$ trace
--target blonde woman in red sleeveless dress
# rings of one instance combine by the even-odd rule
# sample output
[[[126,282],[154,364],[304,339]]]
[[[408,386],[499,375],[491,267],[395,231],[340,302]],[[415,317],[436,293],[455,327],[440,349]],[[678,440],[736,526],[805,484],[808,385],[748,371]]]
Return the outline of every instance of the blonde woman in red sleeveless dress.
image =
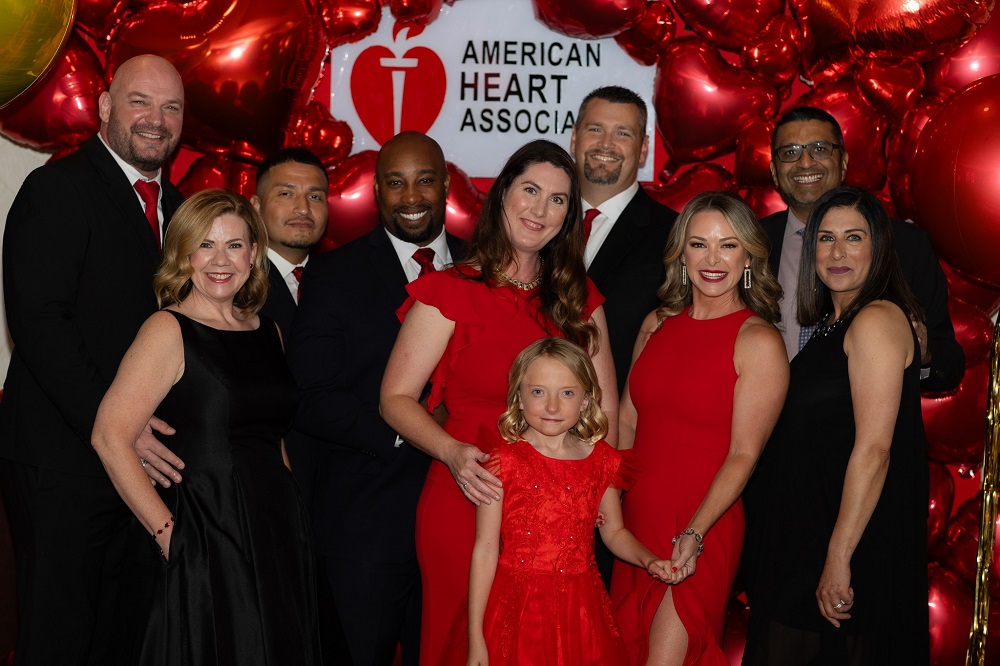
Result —
[[[739,496],[781,411],[788,384],[788,360],[778,330],[780,289],[767,264],[768,243],[751,209],[738,196],[724,192],[706,192],[692,199],[678,218],[665,249],[666,281],[659,293],[663,305],[646,318],[638,338],[620,412],[620,447],[634,447],[643,462],[644,474],[622,500],[625,525],[652,551],[669,556],[683,580],[668,586],[652,578],[643,570],[618,561],[613,572],[611,594],[617,620],[634,664],[730,666],[721,646],[726,609],[742,548],[744,521]]]

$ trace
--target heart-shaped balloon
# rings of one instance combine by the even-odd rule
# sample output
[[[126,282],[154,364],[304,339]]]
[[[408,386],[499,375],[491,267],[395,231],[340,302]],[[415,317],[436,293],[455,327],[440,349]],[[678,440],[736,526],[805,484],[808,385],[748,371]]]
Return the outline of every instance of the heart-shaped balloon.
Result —
[[[940,257],[960,269],[994,285],[1000,285],[1000,266],[996,250],[1000,245],[1000,134],[994,129],[1000,126],[1000,73],[979,80],[951,96],[945,105],[927,124],[920,138],[912,164],[910,186],[916,221],[929,232]]]
[[[480,214],[485,194],[477,189],[468,175],[451,162],[447,163],[450,184],[446,205],[447,210],[445,222],[448,232],[467,241],[471,240],[474,229]]]
[[[739,132],[756,120],[772,118],[780,103],[778,91],[765,80],[752,73],[727,63],[712,45],[698,37],[682,37],[672,41],[660,59],[654,84],[654,104],[657,114],[657,126],[669,152],[668,171],[672,172],[679,163],[709,159],[734,149]]]
[[[941,539],[932,551],[935,557],[961,580],[971,588],[975,586],[979,544],[982,503],[982,492],[962,503],[944,529]],[[997,563],[1000,558],[1000,550],[995,549],[990,568],[989,591],[992,597],[1000,596],[1000,578],[998,574]],[[1000,520],[999,515],[993,529],[995,536]]]
[[[714,163],[699,163],[691,165],[672,175],[664,185],[653,187],[646,187],[647,193],[660,203],[674,210],[680,211],[694,196],[702,192],[713,190],[735,190],[735,180],[733,175],[721,166]]]
[[[800,69],[803,76],[809,81],[817,84],[837,80],[853,67],[855,60],[852,50],[854,21],[856,17],[856,8],[860,0],[849,0],[837,2],[827,2],[823,0],[789,0],[789,7],[799,26],[802,36]]]
[[[891,58],[910,57],[920,60],[928,60],[954,50],[969,40],[989,20],[995,0],[922,0],[918,3],[907,0],[869,0],[859,3],[855,27],[855,48],[858,53],[870,57]]]
[[[399,22],[412,23],[423,26],[427,25],[438,17],[443,4],[443,0],[388,0],[388,4],[392,13]]]
[[[948,303],[948,311],[954,327],[956,339],[961,346],[965,354],[967,367],[986,362],[989,357],[993,338],[994,326],[989,316],[979,308],[956,298],[950,297]]]
[[[901,60],[866,59],[861,62],[859,68],[853,77],[862,93],[870,104],[884,116],[894,122],[898,122],[920,97],[924,83],[924,74],[920,65],[914,59],[906,58]]]
[[[887,149],[888,159],[887,164],[888,186],[900,217],[912,218],[915,214],[909,187],[910,173],[919,138],[928,121],[944,106],[945,100],[938,97],[925,97],[916,103],[904,116],[888,139]]]
[[[931,562],[928,570],[929,578],[928,604],[930,633],[930,645],[931,663],[937,665],[964,664],[969,641],[969,628],[971,624],[973,611],[973,596],[970,588],[947,569]]]
[[[986,361],[966,368],[964,376],[956,390],[947,394],[922,396],[922,414],[929,446],[928,455],[930,459],[945,463],[968,463],[981,462],[983,457],[989,365]]]
[[[673,0],[673,4],[681,17],[692,31],[720,48],[732,51],[740,51],[748,42],[759,34],[773,17],[783,8],[784,0]]]
[[[52,68],[26,92],[0,110],[0,133],[18,143],[38,149],[50,151],[77,146],[95,134],[99,127],[98,100],[105,87],[102,67],[96,55],[83,39],[72,33],[66,46],[57,58]]]
[[[248,197],[252,196],[256,190],[256,180],[257,165],[244,162],[232,156],[212,153],[198,158],[190,166],[178,184],[178,188],[186,198],[202,190],[214,188],[221,188],[236,192]]]
[[[615,40],[631,57],[644,65],[651,65],[655,64],[666,45],[674,36],[676,32],[676,18],[666,2],[649,2],[640,22],[635,26],[616,35]]]
[[[375,166],[378,152],[367,150],[349,156],[328,170],[329,184],[328,202],[329,206],[329,222],[324,236],[333,247],[339,247],[367,233],[379,223],[378,212],[374,191]]]
[[[788,205],[782,198],[780,194],[773,186],[759,186],[749,187],[743,194],[743,198],[753,210],[759,220],[771,214],[787,209]]]
[[[551,29],[569,36],[587,39],[592,38],[611,37],[638,24],[646,10],[647,0],[533,0],[536,18]]]
[[[955,481],[949,469],[941,463],[929,462],[929,469],[928,542],[928,548],[932,547],[942,533],[951,513],[955,492]]]
[[[186,102],[183,141],[206,152],[228,152],[234,142],[247,141],[266,154],[280,148],[293,112],[305,106],[319,75],[327,49],[323,21],[310,0],[274,0],[268,3],[251,0],[230,0],[226,2],[161,3],[149,5],[125,17],[111,36],[108,57],[109,72],[134,54],[157,53],[174,63],[185,82]]]
[[[737,135],[735,163],[734,171],[737,185],[741,188],[756,186],[766,187],[773,185],[773,179],[770,171],[771,151],[771,139],[774,128],[774,122],[770,121],[754,122]]]
[[[889,123],[867,101],[853,80],[847,78],[841,81],[821,85],[793,102],[792,106],[808,105],[824,109],[836,118],[842,129],[847,151],[850,159],[844,183],[874,192],[883,189],[886,178],[886,164],[884,149]]]
[[[942,56],[926,64],[925,69],[926,78],[925,93],[932,94],[948,95],[983,77],[1000,73],[1000,19],[994,17],[967,43],[956,51]]]
[[[950,296],[971,304],[991,316],[997,313],[1000,308],[1000,289],[952,266],[943,261],[939,261],[947,279]]]
[[[380,0],[317,0],[317,5],[326,31],[328,47],[332,49],[339,45],[347,43],[353,43],[376,31],[381,20],[382,10]]]
[[[129,3],[128,0],[77,0],[77,8],[74,27],[80,30],[102,45],[106,42],[108,34],[122,17]]]
[[[285,146],[307,146],[326,165],[333,165],[347,157],[352,147],[353,135],[347,122],[335,120],[329,112],[328,106],[314,101],[308,104],[304,110],[293,112],[285,141]]]
[[[801,32],[794,20],[788,14],[778,14],[769,21],[761,31],[749,37],[743,45],[740,53],[742,66],[783,89],[789,88],[798,71],[802,42]]]

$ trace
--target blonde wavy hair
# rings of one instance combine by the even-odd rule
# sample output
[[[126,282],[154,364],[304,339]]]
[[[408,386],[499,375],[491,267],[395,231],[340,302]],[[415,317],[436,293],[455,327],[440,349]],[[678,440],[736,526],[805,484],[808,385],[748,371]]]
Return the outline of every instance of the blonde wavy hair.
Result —
[[[582,411],[579,419],[570,432],[581,440],[592,444],[603,438],[608,433],[608,420],[600,406],[602,396],[595,369],[590,357],[580,346],[563,338],[547,337],[539,340],[522,350],[513,363],[509,372],[509,386],[507,398],[507,410],[498,418],[498,427],[501,435],[509,442],[517,442],[528,428],[520,404],[520,394],[521,384],[530,364],[540,358],[549,358],[560,362],[570,370],[580,383],[589,401],[588,406]]]
[[[234,297],[234,307],[245,315],[257,314],[267,298],[269,284],[268,279],[267,239],[266,228],[261,217],[249,200],[239,194],[220,189],[208,189],[194,194],[179,207],[170,221],[165,237],[162,262],[154,277],[154,290],[160,308],[180,303],[189,295],[193,285],[191,278],[193,271],[189,257],[206,237],[216,219],[227,214],[235,215],[247,223],[249,243],[257,245],[257,251],[247,280]]]

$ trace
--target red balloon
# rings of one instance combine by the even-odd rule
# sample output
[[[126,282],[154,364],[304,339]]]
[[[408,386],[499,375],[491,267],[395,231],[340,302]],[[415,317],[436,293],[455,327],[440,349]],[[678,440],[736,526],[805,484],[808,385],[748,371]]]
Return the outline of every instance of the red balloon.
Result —
[[[920,96],[924,83],[924,74],[920,66],[915,60],[907,58],[900,60],[867,59],[861,62],[859,69],[853,77],[862,93],[870,104],[886,118],[898,122]]]
[[[928,456],[933,460],[946,463],[973,463],[982,461],[986,426],[986,397],[990,364],[983,362],[966,368],[963,379],[956,390],[948,394],[922,395],[922,413],[929,446]]]
[[[914,217],[914,209],[909,187],[910,172],[918,141],[927,123],[944,106],[945,100],[937,97],[926,97],[918,102],[904,115],[896,130],[888,138],[888,161],[887,165],[888,183],[892,198],[900,216],[910,218]]]
[[[928,548],[932,547],[942,533],[950,515],[955,495],[955,483],[951,473],[947,467],[941,463],[929,462],[929,477],[930,483],[928,522]]]
[[[318,79],[326,52],[326,37],[322,19],[309,0],[274,0],[266,3],[253,0],[230,0],[226,2],[154,3],[128,15],[111,35],[107,66],[110,72],[130,57],[143,53],[155,53],[168,59],[177,67],[185,83],[186,101],[183,141],[206,152],[228,152],[234,142],[245,141],[266,153],[280,148],[293,112],[304,108]]]
[[[674,36],[676,32],[676,18],[666,2],[649,2],[640,22],[635,26],[616,35],[615,40],[628,54],[643,65],[651,65],[655,64],[666,45]]]
[[[925,93],[948,95],[983,77],[1000,73],[1000,19],[995,18],[988,22],[970,41],[956,51],[943,56],[925,65],[926,82]]]
[[[697,37],[677,38],[669,44],[657,67],[653,101],[657,115],[657,125],[669,153],[668,171],[672,172],[678,163],[705,160],[733,150],[738,133],[756,120],[772,118],[780,103],[778,91],[765,80],[750,72],[728,64],[711,44]]]
[[[747,189],[743,196],[748,205],[753,209],[756,216],[761,219],[771,214],[784,210],[788,207],[786,202],[782,199],[780,193],[772,186],[765,187],[759,186],[755,186]]]
[[[759,33],[750,36],[742,46],[741,55],[741,62],[743,66],[784,89],[789,88],[797,73],[802,45],[802,35],[794,20],[788,14],[779,14],[771,19]]]
[[[377,204],[374,193],[374,180],[377,151],[368,150],[351,155],[332,168],[328,169],[329,183],[328,201],[329,207],[329,222],[324,236],[335,247],[339,247],[371,231],[379,221]]]
[[[949,263],[991,284],[1000,285],[1000,264],[997,260],[996,248],[1000,246],[1000,146],[1000,132],[994,131],[1000,124],[1000,74],[981,79],[950,97],[944,107],[927,124],[920,138],[911,173],[910,188],[917,222],[929,232],[940,257]]]
[[[108,33],[117,23],[121,18],[128,4],[127,0],[77,0],[77,8],[74,26],[91,37],[100,44],[106,41]]]
[[[401,22],[410,23],[425,26],[437,18],[443,5],[443,0],[388,0],[388,4],[393,15]]]
[[[824,0],[789,0],[790,9],[802,32],[801,69],[802,75],[811,82],[820,83],[839,79],[854,66],[855,57],[851,50],[854,19],[851,9],[856,3],[838,2],[828,2]]]
[[[954,50],[969,40],[989,19],[995,0],[922,0],[915,2],[908,0],[869,0],[859,5],[855,27],[856,51],[871,57],[911,57],[921,60],[928,60]]]
[[[985,362],[989,359],[994,329],[993,323],[988,315],[979,308],[953,297],[948,300],[948,310],[954,326],[956,339],[962,347],[966,358],[966,366],[971,366]]]
[[[797,99],[792,106],[809,105],[826,110],[837,119],[842,128],[847,151],[850,157],[845,183],[873,192],[881,190],[886,182],[886,162],[884,154],[885,141],[889,124],[866,100],[853,80],[848,79],[823,85]]]
[[[445,222],[448,232],[467,241],[471,240],[473,231],[481,210],[486,195],[477,189],[468,175],[452,163],[447,163],[450,181]]]
[[[611,37],[638,24],[641,20],[647,5],[646,0],[533,0],[536,18],[551,29],[572,37],[585,38]]]
[[[75,147],[94,135],[100,127],[98,100],[105,87],[102,67],[96,55],[83,39],[74,33],[70,36],[63,51],[55,60],[50,70],[27,91],[15,99],[0,111],[0,133],[17,143],[43,150],[55,150]]]
[[[353,140],[353,134],[347,122],[335,120],[330,113],[327,106],[314,101],[309,103],[304,110],[293,112],[285,142],[285,146],[306,146],[325,164],[332,165],[346,158],[350,152]]]
[[[766,187],[773,185],[773,179],[770,171],[771,151],[771,138],[775,123],[771,121],[759,121],[752,124],[738,134],[736,144],[735,169],[736,182],[741,187],[759,186]]]
[[[957,269],[943,261],[940,263],[948,281],[948,285],[951,296],[976,306],[981,310],[991,316],[997,313],[1000,308],[1000,289],[993,286]]]
[[[973,600],[972,591],[953,574],[941,566],[931,563],[929,567],[929,584],[928,601],[931,663],[939,666],[964,664],[969,640],[969,634],[973,613]]]
[[[673,0],[675,8],[690,29],[697,34],[720,48],[732,51],[740,51],[749,41],[757,36],[774,16],[783,8],[783,0]]]
[[[257,163],[249,164],[227,155],[217,154],[209,154],[194,160],[178,184],[178,188],[186,198],[200,191],[213,188],[221,188],[236,192],[250,198],[256,192],[256,181]]]
[[[323,21],[327,38],[327,44],[330,49],[342,44],[356,42],[377,30],[382,14],[381,4],[380,0],[317,0],[317,6]]]
[[[656,187],[647,187],[646,190],[654,199],[670,208],[679,211],[697,194],[711,190],[735,190],[735,180],[732,174],[718,164],[712,163],[699,163],[687,167],[672,176],[666,184]]]
[[[961,504],[944,529],[941,540],[933,550],[934,556],[945,566],[957,575],[960,580],[971,588],[975,586],[977,574],[978,546],[980,534],[982,503],[982,491]],[[991,562],[988,587],[991,597],[1000,596],[1000,578],[998,566],[1000,559],[1000,549],[995,548]],[[996,541],[997,529],[1000,524],[1000,515],[994,524],[994,542],[1000,546],[1000,541]]]

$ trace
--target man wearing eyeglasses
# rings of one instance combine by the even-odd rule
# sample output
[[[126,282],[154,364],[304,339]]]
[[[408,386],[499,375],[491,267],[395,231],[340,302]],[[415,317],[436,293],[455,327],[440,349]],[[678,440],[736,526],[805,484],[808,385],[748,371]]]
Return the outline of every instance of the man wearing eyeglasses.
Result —
[[[810,337],[811,329],[799,327],[796,315],[796,292],[804,226],[815,203],[824,193],[841,185],[846,175],[848,158],[841,128],[833,116],[818,108],[804,106],[789,110],[778,119],[772,137],[771,173],[775,184],[789,208],[760,220],[771,241],[770,264],[785,292],[781,307],[784,340],[790,361]],[[906,221],[892,220],[894,241],[904,276],[924,311],[926,322],[913,322],[920,342],[922,359],[921,388],[925,391],[946,391],[956,387],[964,374],[964,353],[956,340],[947,308],[947,283],[926,233]]]

